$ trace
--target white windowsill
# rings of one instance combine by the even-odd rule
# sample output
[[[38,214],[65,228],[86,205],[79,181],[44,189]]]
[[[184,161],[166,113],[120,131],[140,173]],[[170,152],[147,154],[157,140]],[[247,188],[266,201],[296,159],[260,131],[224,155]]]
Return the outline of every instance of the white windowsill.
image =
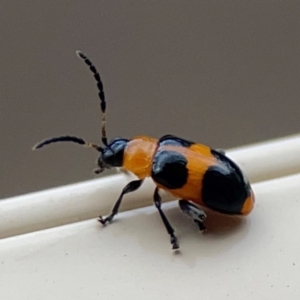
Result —
[[[156,299],[283,299],[299,299],[300,293],[300,240],[299,236],[300,220],[300,135],[232,150],[228,153],[243,169],[253,184],[257,202],[255,209],[248,217],[242,219],[227,217],[209,211],[207,221],[208,233],[201,235],[195,225],[178,210],[176,202],[165,203],[163,207],[179,238],[181,253],[176,255],[170,249],[169,238],[154,206],[140,207],[152,204],[153,184],[148,180],[138,191],[127,196],[122,207],[123,212],[117,215],[114,223],[102,228],[94,217],[107,214],[124,186],[130,179],[124,173],[95,180],[8,199],[0,202],[0,260],[1,275],[0,286],[0,299],[73,299]]]

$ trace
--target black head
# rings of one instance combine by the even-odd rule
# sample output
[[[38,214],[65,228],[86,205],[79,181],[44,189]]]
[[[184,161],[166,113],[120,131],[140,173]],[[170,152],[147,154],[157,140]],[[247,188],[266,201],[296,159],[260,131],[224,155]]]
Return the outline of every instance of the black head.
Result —
[[[114,138],[102,151],[102,153],[98,160],[98,165],[99,169],[95,170],[96,173],[101,173],[103,170],[108,169],[112,167],[121,167],[123,164],[123,157],[125,149],[129,140],[121,138]]]
[[[98,90],[98,94],[100,101],[100,107],[102,114],[102,125],[101,132],[102,134],[101,139],[104,147],[95,144],[89,143],[82,139],[74,136],[61,136],[47,139],[39,143],[33,147],[33,150],[42,148],[46,145],[57,142],[73,142],[87,147],[96,149],[101,154],[98,160],[98,168],[94,171],[97,173],[102,173],[105,169],[113,167],[118,167],[122,166],[123,156],[124,150],[127,144],[128,140],[120,138],[113,139],[108,145],[106,134],[106,119],[105,115],[106,109],[106,104],[104,90],[102,81],[99,73],[96,68],[93,64],[86,56],[86,55],[79,51],[76,51],[77,55],[87,64],[91,72],[92,72],[97,83]]]

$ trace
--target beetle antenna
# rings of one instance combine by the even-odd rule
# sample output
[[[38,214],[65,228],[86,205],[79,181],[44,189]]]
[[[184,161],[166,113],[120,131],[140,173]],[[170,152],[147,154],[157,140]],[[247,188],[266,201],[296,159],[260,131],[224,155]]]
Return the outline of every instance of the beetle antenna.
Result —
[[[103,148],[99,146],[85,141],[81,138],[80,138],[73,136],[59,136],[61,137],[56,137],[50,138],[40,142],[33,147],[33,150],[39,149],[43,147],[52,143],[61,142],[73,142],[82,145],[86,147],[93,148],[100,152],[103,152]]]
[[[100,106],[102,114],[102,130],[101,128],[102,136],[102,143],[106,146],[108,146],[108,143],[106,135],[106,118],[105,114],[106,110],[106,105],[104,89],[102,81],[99,73],[96,68],[93,64],[87,57],[85,54],[80,51],[76,51],[76,53],[88,66],[90,70],[93,74],[96,81],[99,92],[98,93],[100,101]]]

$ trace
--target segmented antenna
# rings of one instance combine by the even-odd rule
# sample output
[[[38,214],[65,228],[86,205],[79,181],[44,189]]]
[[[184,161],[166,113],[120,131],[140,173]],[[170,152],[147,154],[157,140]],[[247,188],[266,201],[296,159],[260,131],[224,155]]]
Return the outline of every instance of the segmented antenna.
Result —
[[[108,143],[106,135],[106,118],[105,114],[106,110],[106,106],[105,95],[102,81],[100,75],[97,70],[95,66],[93,64],[87,57],[87,56],[80,51],[76,51],[76,53],[89,67],[89,68],[93,74],[96,81],[99,92],[98,93],[100,101],[100,106],[102,114],[102,131],[101,129],[102,135],[102,143],[107,147]]]
[[[73,136],[59,136],[61,137],[56,137],[50,138],[40,142],[33,147],[33,150],[39,149],[49,144],[57,142],[72,142],[85,146],[85,147],[94,148],[100,152],[104,151],[103,150],[103,148],[97,145],[90,143],[88,143],[81,138],[80,138]]]

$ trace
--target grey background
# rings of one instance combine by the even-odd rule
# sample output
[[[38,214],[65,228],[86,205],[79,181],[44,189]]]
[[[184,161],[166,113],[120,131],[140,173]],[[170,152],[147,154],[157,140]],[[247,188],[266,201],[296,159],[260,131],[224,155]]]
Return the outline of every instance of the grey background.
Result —
[[[73,134],[97,143],[100,139],[100,114],[95,83],[87,68],[74,54],[79,49],[85,52],[97,66],[103,78],[108,103],[107,128],[109,137],[120,136],[127,137],[142,134],[158,137],[168,133],[174,134],[219,148],[228,148],[300,132],[300,66],[299,1],[109,1],[1,1],[0,20],[1,54],[0,63],[0,95],[1,179],[0,198],[11,196],[93,178],[92,170],[95,166],[97,153],[71,144],[54,145],[41,151],[32,152],[31,147],[41,139],[62,134]]]

